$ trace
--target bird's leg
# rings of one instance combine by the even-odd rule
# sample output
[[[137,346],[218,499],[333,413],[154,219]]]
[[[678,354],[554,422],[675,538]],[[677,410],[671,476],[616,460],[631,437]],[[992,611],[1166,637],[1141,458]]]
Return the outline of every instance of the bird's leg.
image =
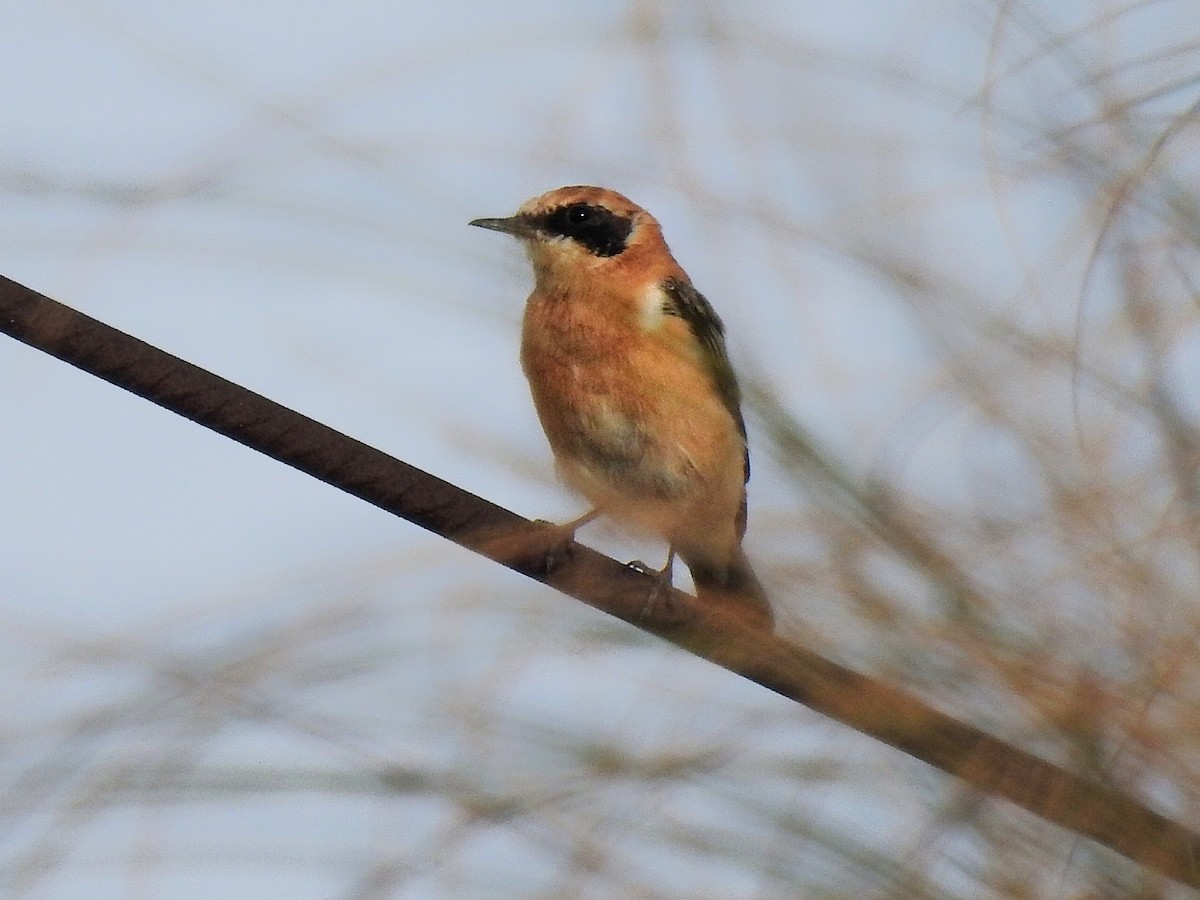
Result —
[[[639,617],[641,619],[647,618],[654,610],[658,603],[660,596],[665,595],[669,601],[673,580],[673,567],[676,554],[674,547],[669,547],[667,561],[661,570],[652,569],[640,561],[636,560],[631,562],[629,566],[653,577],[653,584],[645,605]]]
[[[535,525],[545,529],[546,534],[539,536],[539,547],[543,557],[542,568],[545,573],[552,572],[570,556],[570,548],[577,530],[601,515],[601,510],[593,509],[584,515],[563,524],[557,524],[542,520],[535,520]]]
[[[574,540],[574,532],[584,525],[589,523],[601,515],[601,509],[594,508],[578,518],[557,527],[565,531],[569,535],[570,540]]]

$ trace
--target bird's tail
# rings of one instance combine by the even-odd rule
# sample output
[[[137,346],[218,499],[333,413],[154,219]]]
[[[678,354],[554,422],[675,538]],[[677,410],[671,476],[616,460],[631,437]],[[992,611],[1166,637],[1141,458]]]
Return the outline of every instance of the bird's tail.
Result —
[[[774,623],[773,610],[763,587],[742,550],[738,548],[734,557],[727,566],[718,568],[699,560],[683,557],[683,561],[687,564],[700,598],[737,615],[746,622],[773,631]]]

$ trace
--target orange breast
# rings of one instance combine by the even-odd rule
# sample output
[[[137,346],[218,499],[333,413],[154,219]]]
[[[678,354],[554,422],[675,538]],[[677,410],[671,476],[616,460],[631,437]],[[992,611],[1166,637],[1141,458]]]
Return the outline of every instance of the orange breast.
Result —
[[[716,392],[685,330],[686,324],[670,317],[651,332],[644,331],[637,302],[603,294],[550,296],[535,293],[526,306],[521,356],[536,408],[565,480],[608,514],[676,542],[677,534],[700,527],[714,530],[714,540],[728,541],[743,494],[743,438]]]

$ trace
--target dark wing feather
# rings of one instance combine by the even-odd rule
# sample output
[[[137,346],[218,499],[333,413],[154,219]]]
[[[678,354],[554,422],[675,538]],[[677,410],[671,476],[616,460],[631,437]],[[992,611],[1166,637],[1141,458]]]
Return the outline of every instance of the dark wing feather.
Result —
[[[743,438],[747,435],[740,405],[741,393],[727,353],[722,322],[706,298],[687,281],[672,278],[662,284],[665,295],[664,313],[682,318],[703,347],[706,366],[723,403],[733,418]],[[750,474],[749,450],[745,454],[745,478],[748,482]]]

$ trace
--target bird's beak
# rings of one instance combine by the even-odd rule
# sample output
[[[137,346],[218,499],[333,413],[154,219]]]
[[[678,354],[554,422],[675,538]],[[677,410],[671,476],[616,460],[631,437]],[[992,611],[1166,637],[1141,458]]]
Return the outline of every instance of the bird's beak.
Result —
[[[537,228],[526,217],[519,215],[505,218],[481,218],[470,221],[469,225],[475,226],[508,234],[520,238],[532,238],[537,234]]]

